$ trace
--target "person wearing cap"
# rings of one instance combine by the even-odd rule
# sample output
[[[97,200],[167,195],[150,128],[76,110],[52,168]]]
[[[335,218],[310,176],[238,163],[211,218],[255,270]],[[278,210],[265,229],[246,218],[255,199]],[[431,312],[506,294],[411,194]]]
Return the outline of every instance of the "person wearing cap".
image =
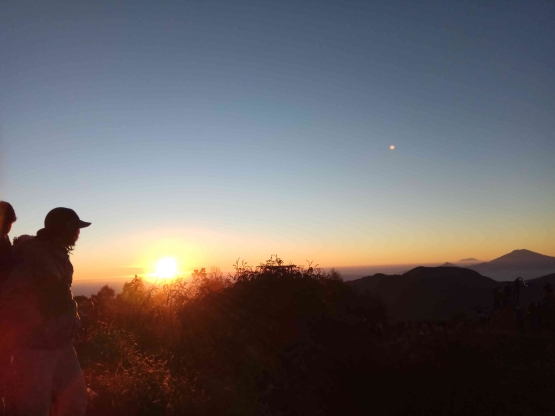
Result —
[[[78,240],[81,228],[89,227],[90,223],[82,221],[73,210],[66,208],[55,208],[48,213],[44,222],[44,228],[38,231],[36,236],[20,243],[15,248],[13,267],[3,286],[0,302],[7,324],[2,330],[4,346],[12,351],[12,368],[13,378],[10,396],[10,406],[16,415],[48,415],[51,408],[55,408],[57,415],[84,415],[86,410],[87,390],[73,344],[74,338],[80,326],[76,303],[71,292],[73,269],[69,255]]]

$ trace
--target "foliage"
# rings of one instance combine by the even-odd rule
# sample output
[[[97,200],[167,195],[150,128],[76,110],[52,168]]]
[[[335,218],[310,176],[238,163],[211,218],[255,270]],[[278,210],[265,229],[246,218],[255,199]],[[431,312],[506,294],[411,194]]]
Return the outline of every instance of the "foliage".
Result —
[[[358,293],[343,281],[336,271],[325,273],[318,267],[287,265],[276,256],[255,267],[237,261],[234,274],[226,277],[218,270],[195,270],[190,279],[181,278],[164,284],[148,285],[138,277],[125,284],[119,296],[106,286],[90,299],[79,299],[85,324],[76,346],[88,384],[99,395],[88,411],[92,415],[200,415],[379,414],[541,414],[553,408],[555,365],[552,338],[546,333],[538,335],[520,334],[515,326],[508,326],[510,311],[497,311],[490,321],[482,325],[462,317],[454,317],[450,323],[389,323],[382,301],[367,293]]]

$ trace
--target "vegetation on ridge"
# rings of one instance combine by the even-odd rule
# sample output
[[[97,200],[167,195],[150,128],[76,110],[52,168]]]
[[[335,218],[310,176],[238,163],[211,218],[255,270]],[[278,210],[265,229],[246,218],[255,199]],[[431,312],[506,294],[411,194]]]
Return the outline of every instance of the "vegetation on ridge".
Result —
[[[88,411],[88,415],[262,415],[409,414],[544,414],[554,408],[555,356],[551,334],[530,335],[518,333],[510,308],[502,309],[484,326],[459,315],[447,322],[396,323],[387,319],[386,309],[380,299],[368,293],[361,293],[341,280],[337,272],[326,274],[317,268],[286,265],[276,257],[254,268],[237,263],[235,275],[225,277],[217,270],[196,270],[191,279],[177,279],[166,284],[148,287],[138,278],[126,284],[120,296],[107,286],[89,298],[79,297],[84,325],[76,346],[88,384],[97,394]]]

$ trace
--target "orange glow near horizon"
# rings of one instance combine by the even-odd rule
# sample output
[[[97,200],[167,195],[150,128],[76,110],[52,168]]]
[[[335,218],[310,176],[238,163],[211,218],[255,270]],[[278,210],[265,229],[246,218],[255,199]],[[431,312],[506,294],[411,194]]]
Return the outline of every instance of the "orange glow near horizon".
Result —
[[[490,261],[514,250],[524,248],[546,255],[555,256],[547,228],[539,233],[516,233],[524,227],[512,229],[502,227],[496,223],[477,225],[478,229],[468,227],[462,230],[458,223],[442,223],[441,227],[435,227],[435,222],[412,222],[402,218],[387,218],[374,221],[369,220],[356,229],[347,222],[344,226],[349,227],[329,238],[329,229],[323,226],[315,227],[315,232],[294,229],[284,236],[271,229],[263,232],[258,230],[230,231],[182,227],[153,229],[132,233],[123,233],[106,241],[89,239],[87,235],[82,236],[72,257],[76,280],[105,279],[114,278],[129,279],[136,275],[141,276],[150,281],[168,279],[158,276],[156,265],[161,258],[174,258],[178,265],[176,277],[188,278],[193,269],[218,267],[225,273],[234,272],[233,265],[238,259],[247,261],[249,265],[255,266],[276,254],[285,262],[306,266],[310,260],[313,266],[337,268],[388,265],[427,264],[453,262],[473,256],[481,261]]]

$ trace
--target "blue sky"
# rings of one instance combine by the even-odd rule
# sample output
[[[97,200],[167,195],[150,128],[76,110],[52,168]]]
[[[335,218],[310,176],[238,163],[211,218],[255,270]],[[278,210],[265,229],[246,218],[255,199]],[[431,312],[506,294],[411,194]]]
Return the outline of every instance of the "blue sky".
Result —
[[[20,218],[13,235],[36,232],[49,208],[68,205],[94,225],[84,233],[74,258],[96,273],[114,273],[111,267],[146,267],[164,253],[181,258],[187,268],[216,264],[224,268],[239,256],[256,263],[275,253],[296,262],[309,258],[328,266],[456,260],[463,257],[494,257],[520,247],[555,255],[548,237],[555,229],[552,212],[555,205],[555,104],[554,5],[551,1],[293,2],[3,2],[0,6],[0,176],[1,198],[12,202]],[[183,253],[173,252],[162,240],[174,241]]]

